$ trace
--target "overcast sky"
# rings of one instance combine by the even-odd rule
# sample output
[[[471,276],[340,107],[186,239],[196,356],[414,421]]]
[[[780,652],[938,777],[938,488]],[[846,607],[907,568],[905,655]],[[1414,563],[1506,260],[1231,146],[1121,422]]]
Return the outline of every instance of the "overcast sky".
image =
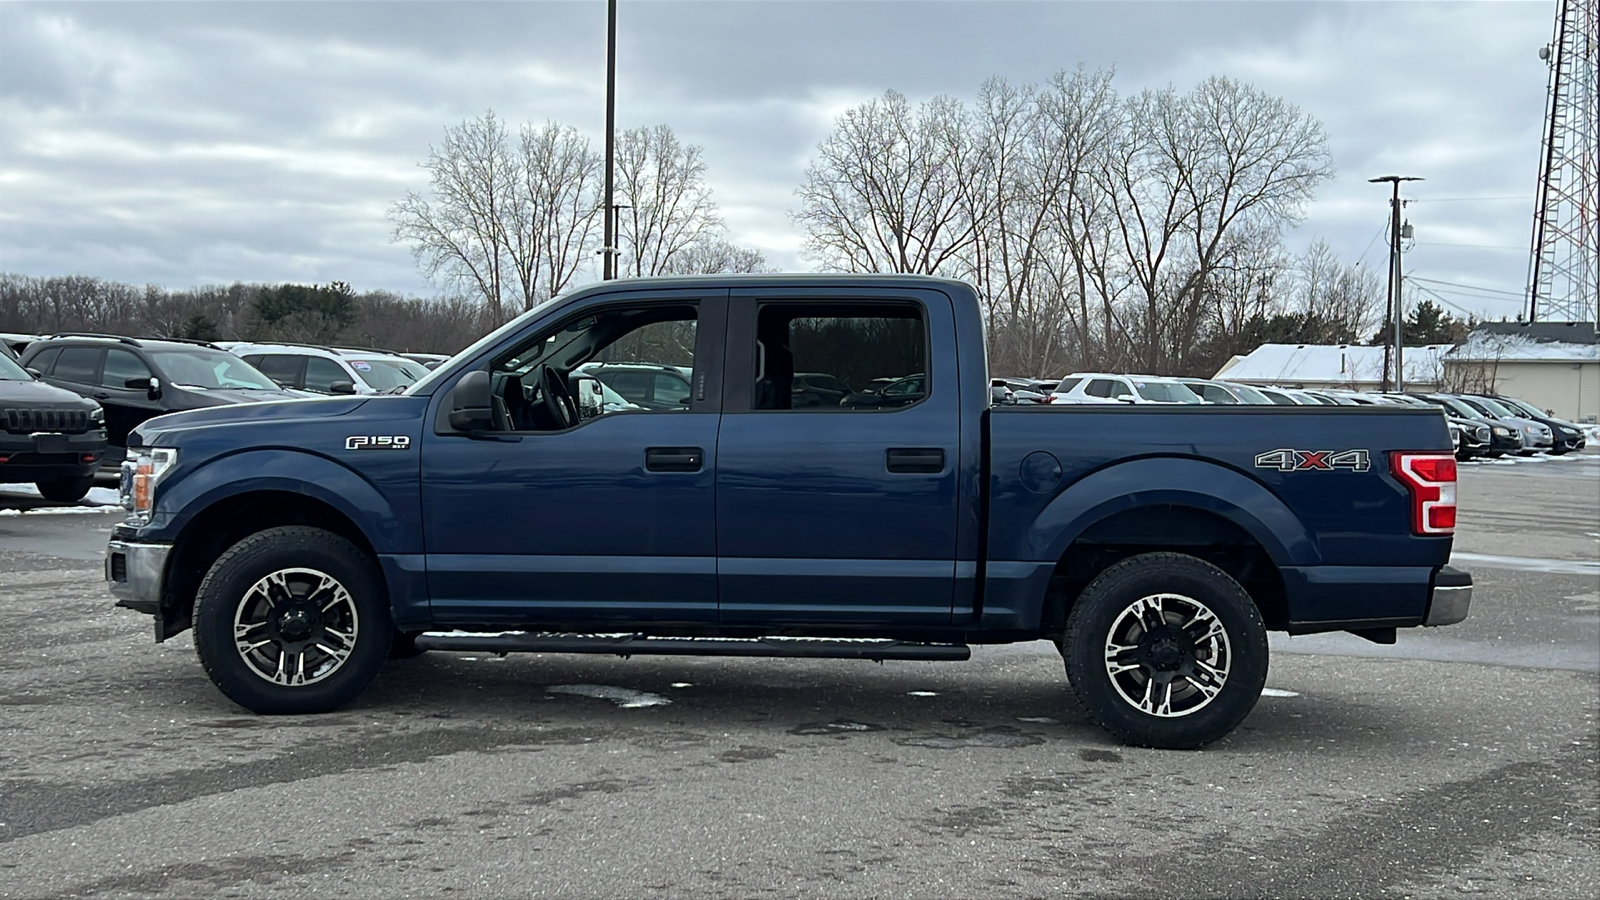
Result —
[[[1405,268],[1458,307],[1495,318],[1516,314],[1525,284],[1548,70],[1536,53],[1551,38],[1556,0],[1481,2],[1239,2],[1156,0],[1025,2],[839,2],[620,0],[617,117],[619,128],[666,123],[705,152],[709,180],[734,242],[758,248],[780,269],[808,269],[788,217],[803,169],[840,111],[892,88],[917,101],[942,93],[970,100],[988,75],[1026,84],[1076,66],[1113,67],[1121,94],[1170,85],[1185,90],[1209,75],[1225,75],[1284,97],[1324,123],[1337,171],[1289,239],[1294,248],[1325,238],[1342,258],[1384,270],[1389,188],[1366,179],[1390,173],[1425,177],[1403,189],[1416,235]],[[0,0],[0,271],[36,275],[78,274],[179,288],[216,283],[344,280],[357,287],[431,296],[406,247],[389,242],[388,205],[427,182],[417,165],[448,126],[492,109],[508,123],[560,121],[602,139],[605,0],[565,2],[17,2]]]

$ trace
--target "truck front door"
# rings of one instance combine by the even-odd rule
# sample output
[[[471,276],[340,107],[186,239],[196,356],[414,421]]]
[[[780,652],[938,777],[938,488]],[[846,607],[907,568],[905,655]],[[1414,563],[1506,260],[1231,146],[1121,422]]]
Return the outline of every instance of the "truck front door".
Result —
[[[957,552],[959,394],[956,381],[953,313],[949,298],[935,291],[906,290],[904,296],[880,299],[828,298],[801,290],[733,290],[726,358],[727,389],[718,450],[716,521],[721,620],[729,624],[947,624],[951,622]],[[849,392],[824,404],[805,385],[815,382],[841,383]]]
[[[439,622],[584,627],[611,621],[713,623],[717,615],[713,489],[720,401],[717,370],[725,319],[726,291],[636,291],[577,311],[494,354],[481,365],[491,374],[495,427],[476,434],[457,433],[448,424],[448,409],[442,409],[424,433],[421,479],[429,590],[434,613]],[[603,353],[611,360],[692,369],[696,391],[671,408],[649,409],[606,391],[603,409],[570,421],[552,406],[565,403],[554,378],[575,395],[577,367]]]

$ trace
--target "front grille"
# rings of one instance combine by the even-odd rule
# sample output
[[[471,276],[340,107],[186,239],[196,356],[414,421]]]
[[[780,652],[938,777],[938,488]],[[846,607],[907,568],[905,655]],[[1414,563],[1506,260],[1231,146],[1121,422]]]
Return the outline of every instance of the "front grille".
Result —
[[[80,434],[90,430],[89,411],[84,409],[46,409],[28,408],[24,409],[6,408],[0,411],[0,420],[4,425],[6,431],[19,434],[27,434],[37,432],[53,432],[73,434]]]

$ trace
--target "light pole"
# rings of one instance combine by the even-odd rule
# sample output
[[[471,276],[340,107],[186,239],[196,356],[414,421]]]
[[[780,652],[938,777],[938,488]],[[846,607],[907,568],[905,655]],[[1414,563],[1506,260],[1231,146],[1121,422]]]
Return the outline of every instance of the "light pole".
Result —
[[[1389,391],[1390,355],[1393,359],[1394,391],[1404,391],[1403,360],[1403,306],[1401,298],[1402,274],[1400,241],[1401,237],[1401,203],[1398,192],[1399,183],[1403,181],[1421,181],[1420,177],[1388,175],[1369,179],[1370,183],[1388,182],[1392,184],[1390,258],[1387,320],[1392,326],[1392,346],[1386,343],[1385,362],[1382,380],[1382,390]]]
[[[608,0],[606,93],[605,100],[605,136],[603,233],[601,254],[603,259],[602,280],[613,280],[616,276],[616,259],[618,250],[615,244],[616,214],[614,203],[614,130],[616,30],[617,0]]]

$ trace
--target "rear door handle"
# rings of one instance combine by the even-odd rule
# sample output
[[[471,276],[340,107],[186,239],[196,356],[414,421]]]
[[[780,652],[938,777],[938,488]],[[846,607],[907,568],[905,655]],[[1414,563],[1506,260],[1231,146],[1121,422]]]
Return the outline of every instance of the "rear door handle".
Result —
[[[927,473],[934,474],[944,471],[945,453],[942,448],[889,448],[887,452],[886,462],[887,470],[892,473]]]
[[[95,392],[92,396],[96,399],[109,399],[110,395],[106,392]]]
[[[646,470],[658,472],[697,472],[703,468],[704,450],[698,447],[653,447],[646,449]]]

